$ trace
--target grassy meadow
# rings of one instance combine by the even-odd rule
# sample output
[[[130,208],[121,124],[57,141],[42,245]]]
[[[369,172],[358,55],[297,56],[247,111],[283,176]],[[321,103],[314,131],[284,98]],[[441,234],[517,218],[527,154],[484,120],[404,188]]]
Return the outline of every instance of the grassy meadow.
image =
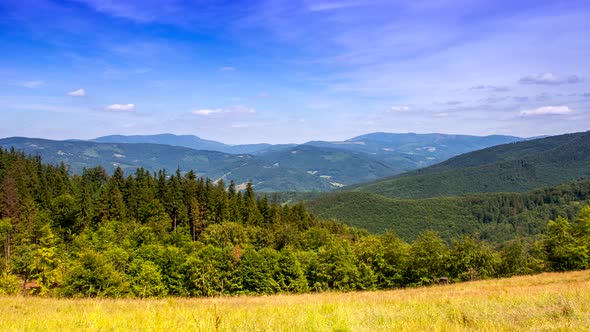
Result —
[[[0,331],[402,331],[450,331],[477,330],[590,331],[590,271],[563,273],[554,273],[419,288],[372,292],[328,293],[315,294],[208,298],[199,299],[173,298],[143,300],[137,299],[65,299],[12,296],[0,296]]]

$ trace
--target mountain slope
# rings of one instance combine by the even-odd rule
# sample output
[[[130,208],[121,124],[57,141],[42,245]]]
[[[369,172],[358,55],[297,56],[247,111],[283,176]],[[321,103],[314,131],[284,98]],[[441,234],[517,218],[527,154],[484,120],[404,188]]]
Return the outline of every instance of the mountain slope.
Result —
[[[397,174],[403,171],[398,165],[382,161],[376,157],[362,153],[330,148],[323,148],[305,145],[301,145],[290,149],[267,153],[260,156],[273,165],[283,165],[287,167],[299,169],[306,172],[308,174],[327,179],[336,187],[360,182],[373,180],[394,174]]]
[[[197,136],[191,135],[157,134],[159,135],[134,135],[130,136],[116,135],[105,136],[97,138],[91,141],[102,143],[140,143],[161,144],[185,147],[197,150],[208,150],[234,154],[250,154],[264,152],[272,148],[277,149],[285,148],[293,146],[288,144],[284,145],[258,144],[234,145],[230,145],[215,141],[203,139]]]
[[[496,145],[518,141],[523,139],[511,136],[479,136],[436,134],[420,134],[408,133],[404,134],[386,133],[372,133],[341,141],[311,141],[303,145],[364,153],[395,166],[399,170],[392,174],[400,173],[431,165],[440,162],[456,155]],[[209,150],[235,154],[252,154],[259,155],[274,152],[284,151],[297,146],[293,144],[261,144],[229,145],[216,141],[206,140],[194,135],[183,135],[161,134],[159,135],[139,135],[131,136],[115,135],[100,137],[92,141],[104,143],[141,143],[162,144],[187,147],[198,150]]]
[[[430,229],[436,231],[445,239],[455,239],[464,234],[470,234],[498,243],[517,237],[524,237],[541,234],[548,219],[554,219],[559,215],[574,218],[582,206],[590,203],[590,180],[586,180],[524,193],[499,193],[477,194],[455,197],[439,197],[411,200],[391,198],[365,192],[336,192],[323,194],[320,198],[305,202],[306,207],[321,219],[334,219],[352,226],[364,228],[372,232],[379,233],[390,229],[407,241],[415,239],[422,231]]]
[[[453,135],[443,134],[421,134],[409,133],[405,134],[391,133],[371,133],[340,142],[312,141],[305,144],[320,147],[328,147],[371,154],[382,160],[399,165],[400,169],[407,171],[435,164],[457,155],[497,145],[516,142],[524,139],[512,136],[502,136],[498,135],[488,136]]]
[[[0,139],[0,146],[7,149],[13,147],[17,150],[21,150],[28,154],[40,155],[44,162],[52,164],[65,163],[73,173],[79,173],[85,168],[101,166],[111,173],[116,167],[120,167],[127,172],[134,172],[136,168],[141,167],[153,172],[163,169],[173,173],[177,168],[184,170],[194,169],[199,175],[215,179],[236,168],[254,157],[247,155],[234,155],[213,151],[199,151],[183,147],[155,144],[120,144],[100,143],[84,141],[57,141],[41,139],[16,137],[12,138]]]
[[[460,195],[468,193],[513,191],[520,192],[576,180],[590,178],[590,132],[561,135],[493,147],[458,156],[436,165],[390,178],[371,183],[358,185],[350,189],[378,194],[390,197],[407,198],[421,198]]]
[[[223,179],[227,182],[234,180],[241,188],[251,179],[258,191],[326,191],[362,181],[367,181],[397,173],[394,167],[383,163],[365,154],[339,150],[311,147],[300,147],[281,152],[270,152],[264,155],[257,156],[245,154],[229,154],[213,151],[202,151],[176,146],[142,143],[132,144],[116,143],[100,143],[85,141],[57,141],[15,137],[0,140],[0,146],[7,149],[13,147],[18,150],[22,150],[29,154],[40,155],[46,163],[56,164],[64,162],[73,173],[81,173],[84,168],[102,166],[111,173],[117,166],[128,172],[134,172],[136,168],[142,167],[152,172],[165,169],[170,173],[179,168],[183,172],[194,170],[200,176],[205,176],[214,180]]]

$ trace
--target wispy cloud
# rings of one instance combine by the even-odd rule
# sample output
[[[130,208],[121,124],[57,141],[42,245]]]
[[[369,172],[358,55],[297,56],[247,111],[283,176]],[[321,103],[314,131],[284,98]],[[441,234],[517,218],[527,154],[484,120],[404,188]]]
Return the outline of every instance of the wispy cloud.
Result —
[[[401,112],[406,112],[410,110],[410,107],[408,106],[393,106],[387,111],[390,112],[396,113]]]
[[[191,111],[191,114],[201,116],[221,115],[240,114],[255,114],[256,110],[253,108],[242,106],[232,106],[227,108],[207,109],[198,109]]]
[[[447,112],[434,112],[432,116],[436,118],[441,118],[448,117],[450,114]]]
[[[337,10],[366,5],[371,2],[364,0],[366,1],[345,1],[339,0],[341,1],[309,1],[307,7],[309,11],[315,12],[330,11]]]
[[[552,73],[546,72],[547,73],[542,73],[534,75],[530,75],[523,77],[519,80],[519,83],[524,84],[530,84],[551,85],[568,84],[572,84],[579,83],[582,79],[578,76],[574,75],[566,76],[562,76],[556,75]]]
[[[510,88],[506,86],[502,86],[484,85],[477,85],[479,86],[474,86],[470,89],[473,90],[481,90],[495,92],[506,92],[510,91]]]
[[[31,81],[26,81],[22,83],[22,86],[26,88],[32,89],[40,87],[44,84],[44,82],[39,80],[35,80]]]
[[[224,72],[235,71],[236,69],[235,67],[229,66],[224,66],[220,68],[219,69],[219,70]]]
[[[511,98],[516,102],[519,103],[527,102],[529,99],[529,97],[525,96],[515,96]]]
[[[158,15],[158,11],[163,9],[162,6],[157,6],[157,2],[151,4],[154,6],[142,5],[142,2],[124,1],[96,0],[76,0],[81,3],[82,3],[99,12],[105,13],[117,17],[124,18],[143,23],[154,21]],[[153,1],[147,1],[148,3]]]
[[[76,89],[78,90],[71,91],[67,93],[68,96],[77,97],[82,97],[86,96],[86,93],[85,89]]]
[[[107,110],[112,111],[130,112],[130,111],[135,111],[136,105],[131,103],[129,104],[113,104],[106,107]]]
[[[524,110],[520,112],[521,117],[522,116],[533,116],[554,115],[564,115],[569,114],[573,112],[574,111],[567,106],[543,106],[545,107],[540,107],[535,109],[529,110]]]

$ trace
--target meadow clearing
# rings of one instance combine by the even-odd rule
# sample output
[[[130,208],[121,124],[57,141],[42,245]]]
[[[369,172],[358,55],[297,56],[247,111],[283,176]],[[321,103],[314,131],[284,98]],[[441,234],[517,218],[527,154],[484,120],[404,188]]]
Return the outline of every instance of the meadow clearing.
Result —
[[[27,296],[0,296],[0,331],[7,331],[461,331],[465,330],[510,331],[569,331],[590,331],[590,270],[564,273],[545,273],[540,275],[461,283],[448,285],[386,291],[289,295],[226,297],[192,299],[188,298],[140,299],[62,299]]]

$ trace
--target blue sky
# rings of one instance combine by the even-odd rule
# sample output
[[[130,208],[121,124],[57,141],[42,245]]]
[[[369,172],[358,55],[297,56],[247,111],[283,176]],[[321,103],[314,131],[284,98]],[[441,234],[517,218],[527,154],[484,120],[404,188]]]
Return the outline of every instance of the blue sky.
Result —
[[[0,137],[89,138],[110,134],[150,134],[161,133],[192,134],[229,143],[278,143],[344,139],[370,132],[435,132],[478,135],[499,134],[531,136],[590,130],[590,5],[589,1],[420,0],[408,1],[388,0],[253,0],[249,1],[163,0],[124,1],[106,0],[1,0],[0,5]]]

